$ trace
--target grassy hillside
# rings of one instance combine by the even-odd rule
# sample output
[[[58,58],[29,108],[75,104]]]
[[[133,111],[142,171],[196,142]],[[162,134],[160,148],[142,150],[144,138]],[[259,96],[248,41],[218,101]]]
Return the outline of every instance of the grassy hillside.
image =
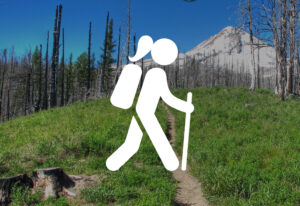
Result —
[[[204,188],[208,198],[213,204],[222,205],[300,205],[300,101],[291,99],[282,103],[271,91],[261,90],[251,93],[245,88],[234,88],[226,89],[214,88],[212,89],[199,89],[193,90],[193,102],[195,106],[195,111],[192,115],[189,154],[189,163],[192,169],[192,173],[204,184]],[[172,110],[176,117],[177,151],[181,154],[185,114]],[[187,90],[175,91],[175,95],[182,99],[186,99]]]
[[[124,142],[130,121],[135,110],[126,111],[119,109],[113,107],[107,99],[95,100],[88,103],[78,103],[62,108],[53,109],[45,111],[0,124],[0,177],[4,177],[14,175],[21,173],[29,173],[36,168],[59,167],[63,168],[67,174],[99,175],[102,179],[102,183],[94,187],[86,188],[82,191],[82,198],[71,203],[65,200],[51,201],[40,203],[47,205],[70,205],[88,203],[110,204],[135,205],[152,205],[156,204],[165,205],[170,205],[175,194],[176,184],[169,173],[163,167],[157,154],[148,137],[144,136],[140,151],[118,172],[110,172],[106,169],[105,162],[108,157]],[[162,107],[159,107],[157,114],[160,118],[162,126],[166,129],[166,115]],[[17,194],[15,198],[16,205],[24,200]]]
[[[205,193],[213,205],[300,205],[300,101],[293,98],[283,103],[271,91],[263,90],[258,90],[252,93],[245,88],[238,88],[222,89],[217,87],[210,89],[193,89],[193,102],[195,106],[195,111],[192,115],[189,151],[189,164],[193,173],[204,185]],[[69,174],[98,175],[102,183],[82,190],[80,199],[71,202],[64,199],[50,200],[39,204],[43,205],[80,205],[84,203],[97,203],[101,205],[172,205],[176,189],[176,184],[169,173],[164,168],[148,137],[143,138],[140,151],[118,173],[110,172],[106,169],[105,162],[108,156],[124,142],[131,118],[134,113],[133,109],[126,111],[114,108],[107,99],[90,101],[90,103],[78,103],[62,108],[45,111],[0,124],[0,175],[3,177],[25,172],[30,173],[34,168],[61,167]],[[172,110],[176,118],[176,151],[181,155],[185,114]],[[157,113],[162,126],[166,129],[166,113],[160,104]],[[187,90],[178,90],[173,93],[182,99],[186,99]],[[14,198],[15,206],[24,199],[18,192]],[[37,198],[31,197],[30,202]]]

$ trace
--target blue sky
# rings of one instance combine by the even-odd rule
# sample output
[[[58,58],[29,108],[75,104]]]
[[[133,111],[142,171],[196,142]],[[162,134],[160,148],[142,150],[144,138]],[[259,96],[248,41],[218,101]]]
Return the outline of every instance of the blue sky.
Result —
[[[1,21],[0,42],[0,50],[14,46],[15,51],[17,55],[23,54],[26,50],[33,49],[41,43],[45,46],[46,42],[46,36],[48,29],[50,32],[50,42],[52,39],[52,33],[54,21],[55,9],[57,4],[62,3],[63,7],[62,27],[65,27],[65,35],[66,53],[67,57],[71,52],[77,57],[81,53],[87,50],[88,40],[88,31],[89,21],[93,22],[92,46],[92,50],[95,54],[97,59],[99,59],[104,36],[106,14],[109,10],[111,16],[114,20],[114,28],[115,40],[117,40],[118,28],[122,27],[122,34],[125,40],[127,20],[127,0],[0,0],[0,17]],[[151,36],[155,40],[161,38],[170,38],[177,44],[181,52],[187,51],[229,25],[236,25],[236,11],[238,0],[198,0],[189,4],[183,0],[132,0],[132,33],[136,33],[137,37],[146,34]]]

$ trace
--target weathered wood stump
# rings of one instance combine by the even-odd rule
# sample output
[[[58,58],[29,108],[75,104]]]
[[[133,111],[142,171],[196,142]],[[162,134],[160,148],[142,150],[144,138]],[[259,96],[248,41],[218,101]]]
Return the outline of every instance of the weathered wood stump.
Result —
[[[13,187],[21,187],[24,189],[27,187],[32,188],[33,186],[33,181],[25,174],[21,174],[23,175],[12,176],[14,177],[2,178],[0,180],[0,205],[8,205],[11,200],[10,197]]]
[[[33,188],[32,192],[39,190],[42,190],[44,200],[50,197],[55,197],[57,198],[62,196],[70,198],[75,198],[77,193],[78,195],[82,188],[95,184],[98,180],[98,176],[80,176],[68,175],[64,173],[63,169],[59,168],[48,168],[44,169],[40,169],[34,170],[30,177],[25,174],[7,178],[0,179],[0,205],[8,205],[11,201],[11,195],[13,187],[25,189],[25,187]]]
[[[63,195],[64,194],[69,196],[76,195],[71,193],[67,190],[67,188],[74,187],[75,183],[69,176],[65,174],[61,168],[48,168],[46,169],[41,169],[35,170],[33,171],[33,175],[34,187],[38,189],[42,188],[44,196],[44,199],[47,199],[49,197],[59,197]]]

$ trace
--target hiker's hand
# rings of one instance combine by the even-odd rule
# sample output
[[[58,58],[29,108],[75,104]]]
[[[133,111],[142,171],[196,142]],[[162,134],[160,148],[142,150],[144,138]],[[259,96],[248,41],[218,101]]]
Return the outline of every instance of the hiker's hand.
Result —
[[[186,112],[187,113],[192,113],[194,111],[194,107],[193,104],[187,103]]]

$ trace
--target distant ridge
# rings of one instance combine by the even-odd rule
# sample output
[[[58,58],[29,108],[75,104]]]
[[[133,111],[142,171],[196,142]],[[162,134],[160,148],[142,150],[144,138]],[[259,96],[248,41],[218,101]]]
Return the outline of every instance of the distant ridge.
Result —
[[[240,29],[236,28],[232,26],[227,26],[218,33],[212,36],[206,40],[202,42],[192,49],[184,53],[180,53],[179,56],[180,67],[182,67],[184,63],[184,58],[187,57],[194,58],[199,61],[203,63],[209,63],[213,62],[217,63],[222,68],[230,66],[235,71],[240,71],[242,67],[244,72],[251,73],[250,62],[251,58],[250,51],[250,35],[246,32]],[[259,58],[259,66],[263,71],[265,77],[274,76],[275,72],[275,49],[266,43],[254,37],[254,43],[261,45],[261,47],[259,50],[260,57]],[[144,66],[147,67],[151,65],[156,65],[151,59],[144,59]],[[255,49],[255,60],[256,66],[258,61],[258,49]]]
[[[233,68],[238,71],[239,67],[244,67],[245,71],[252,72],[249,66],[251,57],[250,50],[250,35],[246,32],[240,29],[230,26],[226,27],[217,34],[204,41],[191,50],[185,53],[186,56],[192,57],[200,61],[205,61],[206,57],[210,56],[214,56],[215,63],[217,60],[221,66],[229,65],[233,64]],[[260,57],[259,66],[264,68],[267,76],[273,75],[274,71],[275,63],[275,49],[264,42],[254,37],[254,43],[258,43],[259,45],[263,45],[259,50]],[[256,65],[258,61],[257,59],[258,49],[255,49],[255,59]]]

